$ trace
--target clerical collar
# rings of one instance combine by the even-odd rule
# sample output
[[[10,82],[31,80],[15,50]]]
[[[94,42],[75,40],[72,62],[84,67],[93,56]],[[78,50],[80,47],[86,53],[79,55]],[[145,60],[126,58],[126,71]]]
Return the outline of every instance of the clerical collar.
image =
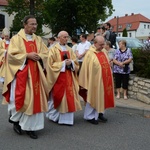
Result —
[[[6,44],[9,44],[10,42],[10,40],[6,40]]]
[[[59,43],[60,46],[62,51],[66,51],[66,45],[62,45]]]
[[[58,43],[62,46],[65,46],[67,44],[62,44]]]
[[[27,37],[28,41],[32,41],[32,39],[33,35],[26,34],[26,39]]]

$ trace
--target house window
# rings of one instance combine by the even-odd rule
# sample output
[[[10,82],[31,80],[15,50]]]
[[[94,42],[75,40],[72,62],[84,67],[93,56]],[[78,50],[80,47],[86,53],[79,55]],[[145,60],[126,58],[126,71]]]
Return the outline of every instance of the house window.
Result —
[[[147,27],[149,30],[150,26],[150,25],[148,25]]]
[[[120,34],[117,35],[120,37]]]
[[[146,25],[144,23],[144,29],[146,29]]]
[[[0,15],[0,30],[3,30],[5,26],[5,16],[1,14]]]
[[[122,27],[122,25],[120,25],[119,24],[118,29],[121,29]]]
[[[132,37],[132,35],[133,34],[129,33],[129,37]]]
[[[126,25],[126,29],[129,30],[132,26],[132,24],[127,23]]]

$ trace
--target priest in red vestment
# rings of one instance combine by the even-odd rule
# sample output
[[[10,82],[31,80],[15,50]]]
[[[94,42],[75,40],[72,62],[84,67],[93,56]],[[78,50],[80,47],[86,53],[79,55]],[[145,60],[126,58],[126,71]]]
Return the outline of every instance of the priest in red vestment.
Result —
[[[114,90],[112,74],[111,68],[109,62],[108,56],[105,49],[103,49],[104,47],[104,38],[101,36],[96,36],[94,40],[94,43],[90,48],[85,56],[81,69],[79,76],[79,80],[80,90],[79,94],[81,95],[86,102],[86,104],[84,114],[84,119],[89,121],[90,123],[94,124],[98,124],[98,119],[101,121],[106,122],[107,120],[103,115],[106,108],[114,107]]]
[[[47,60],[48,50],[46,46],[40,37],[34,34],[37,28],[37,22],[35,17],[31,15],[25,17],[23,21],[24,29],[21,29],[16,35],[12,37],[8,48],[6,60],[6,68],[4,85],[3,90],[4,101],[2,102],[8,104],[8,110],[10,117],[9,122],[13,123],[14,131],[18,133],[18,134],[22,134],[22,130],[26,131],[27,134],[32,138],[36,139],[38,137],[35,131],[40,130],[44,128],[44,114],[48,109],[47,104],[48,92],[48,88],[46,78],[44,72],[43,72],[46,60]]]
[[[46,72],[47,79],[50,95],[49,101],[48,104],[49,109],[47,113],[46,112],[46,117],[55,122],[57,122],[60,124],[74,125],[74,112],[78,110],[81,110],[81,107],[78,93],[79,91],[79,87],[77,77],[77,72],[79,68],[79,67],[75,54],[71,48],[67,45],[67,43],[69,36],[67,32],[66,31],[63,31],[59,32],[58,37],[59,42],[50,48],[49,52],[47,65]]]

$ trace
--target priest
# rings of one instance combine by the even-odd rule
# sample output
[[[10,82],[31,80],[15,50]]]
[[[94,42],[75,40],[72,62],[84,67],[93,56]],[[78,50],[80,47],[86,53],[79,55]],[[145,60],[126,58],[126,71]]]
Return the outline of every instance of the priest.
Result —
[[[77,76],[77,72],[79,68],[78,62],[77,62],[75,54],[71,48],[67,45],[67,43],[69,36],[67,32],[65,31],[60,31],[58,34],[58,40],[59,42],[52,47],[49,52],[47,66],[46,70],[47,74],[46,73],[47,78],[50,95],[48,105],[49,109],[47,113],[46,112],[46,117],[55,122],[58,122],[58,124],[73,125],[74,123],[74,114],[77,110],[81,110],[81,107],[78,92],[79,92],[79,88]]]
[[[48,50],[46,46],[40,37],[34,34],[37,28],[37,22],[35,17],[31,15],[24,17],[23,21],[24,29],[22,29],[15,35],[11,39],[8,49],[6,61],[6,68],[4,85],[3,90],[4,101],[2,102],[8,104],[8,110],[10,117],[9,122],[13,124],[14,131],[20,135],[23,129],[32,139],[37,139],[38,137],[35,131],[40,130],[44,128],[44,112],[46,112],[48,107],[47,108],[48,88],[46,78],[44,73],[45,63],[47,59]]]
[[[98,124],[99,121],[107,122],[107,118],[104,117],[104,113],[105,109],[112,107],[114,107],[114,90],[112,74],[111,68],[110,66],[108,57],[105,49],[104,48],[104,38],[101,36],[96,36],[94,40],[94,43],[90,48],[85,56],[81,69],[79,76],[79,80],[80,90],[79,94],[82,96],[86,103],[85,108],[84,115],[84,119],[88,121],[93,124]]]

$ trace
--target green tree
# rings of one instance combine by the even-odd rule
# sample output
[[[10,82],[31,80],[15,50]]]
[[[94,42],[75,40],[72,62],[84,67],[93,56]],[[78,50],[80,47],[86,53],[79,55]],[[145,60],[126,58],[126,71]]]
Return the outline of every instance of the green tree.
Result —
[[[15,15],[12,26],[11,26],[10,30],[11,32],[14,31],[19,31],[23,26],[22,19],[23,21],[24,16],[31,14],[35,15],[35,16],[37,19],[38,25],[37,34],[42,35],[45,33],[42,33],[42,24],[44,24],[44,20],[42,14],[43,14],[42,11],[44,10],[43,3],[44,5],[44,0],[43,1],[39,0],[12,0],[14,1],[10,0],[6,0],[8,1],[8,5],[5,10],[9,15],[13,14]]]
[[[123,33],[123,37],[127,37],[127,32],[126,28],[124,28]]]
[[[11,31],[19,31],[22,26],[21,20],[22,20],[24,16],[30,14],[34,14],[36,17],[39,25],[38,26],[38,33],[42,33],[42,24],[44,24],[51,28],[53,33],[57,33],[61,30],[65,30],[69,32],[70,35],[75,35],[77,29],[81,29],[85,34],[85,31],[91,32],[96,29],[97,25],[99,21],[100,20],[104,21],[107,17],[111,15],[113,11],[112,0],[93,0],[95,1],[89,0],[7,0],[8,2],[8,6],[6,7],[6,11],[9,15],[11,14],[15,14],[15,16],[12,27],[11,26]]]
[[[61,30],[66,30],[68,31],[70,35],[76,34],[76,29],[82,29],[83,32],[87,31],[90,32],[96,29],[98,22],[101,19],[103,21],[109,16],[111,15],[113,11],[112,0],[93,0],[95,1],[89,0],[47,0],[45,3],[45,10],[44,12],[45,16],[45,20],[51,29],[52,29],[53,33],[57,33]]]

